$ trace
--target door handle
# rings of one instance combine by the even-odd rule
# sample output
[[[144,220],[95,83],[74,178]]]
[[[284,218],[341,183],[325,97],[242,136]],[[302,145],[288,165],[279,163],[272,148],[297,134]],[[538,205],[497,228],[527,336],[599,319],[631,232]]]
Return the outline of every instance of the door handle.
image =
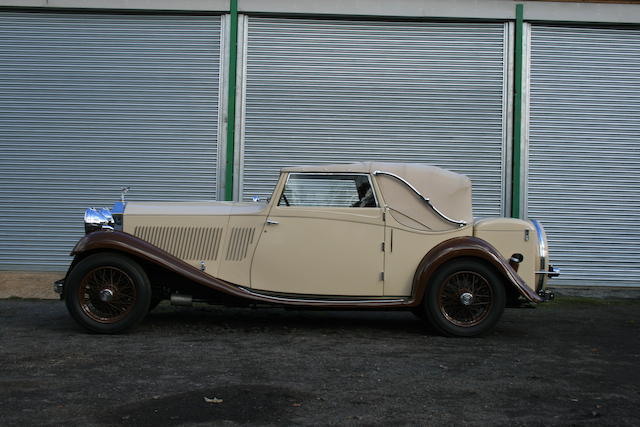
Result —
[[[269,217],[266,221],[266,224],[269,225],[275,225],[279,224],[279,222],[271,219]]]

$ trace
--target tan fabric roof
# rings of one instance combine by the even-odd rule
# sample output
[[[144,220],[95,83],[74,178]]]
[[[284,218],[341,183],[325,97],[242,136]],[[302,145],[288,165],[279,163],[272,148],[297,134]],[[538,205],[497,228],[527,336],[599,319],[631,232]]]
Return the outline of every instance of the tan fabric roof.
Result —
[[[322,173],[339,172],[372,173],[379,171],[391,173],[400,177],[408,182],[423,196],[429,199],[435,208],[451,219],[472,223],[473,219],[471,200],[471,181],[467,176],[426,164],[404,163],[361,162],[358,163],[292,167],[282,169],[283,172],[311,172]],[[386,204],[391,208],[398,211],[394,218],[399,221],[414,226],[419,225],[433,231],[449,229],[456,226],[442,219],[421,200],[404,184],[394,178],[383,175],[377,175],[376,179],[379,185]]]

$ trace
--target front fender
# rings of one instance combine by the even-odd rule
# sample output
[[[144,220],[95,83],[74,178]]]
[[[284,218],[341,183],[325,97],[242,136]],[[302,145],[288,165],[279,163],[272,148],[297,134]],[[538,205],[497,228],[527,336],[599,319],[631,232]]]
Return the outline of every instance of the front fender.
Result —
[[[453,238],[440,243],[429,251],[421,261],[416,271],[413,282],[413,300],[415,304],[419,304],[423,298],[430,279],[440,266],[453,259],[463,257],[469,257],[482,260],[492,265],[504,278],[506,283],[514,288],[524,297],[531,302],[538,303],[544,300],[532,290],[509,264],[507,260],[489,243],[476,237],[466,236]]]
[[[237,286],[225,281],[206,274],[196,268],[152,244],[130,234],[118,231],[96,231],[86,235],[78,241],[70,254],[76,257],[69,268],[70,272],[76,263],[87,255],[102,251],[113,251],[127,254],[159,266],[197,284],[234,296],[247,297],[244,293],[238,290]]]

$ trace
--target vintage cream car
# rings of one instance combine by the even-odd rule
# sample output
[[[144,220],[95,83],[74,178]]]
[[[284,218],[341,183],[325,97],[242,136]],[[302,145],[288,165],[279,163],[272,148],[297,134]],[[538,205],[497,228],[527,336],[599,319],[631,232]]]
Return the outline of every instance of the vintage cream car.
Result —
[[[496,325],[505,308],[526,302],[539,303],[553,296],[545,290],[547,278],[559,274],[549,265],[545,233],[539,222],[502,218],[473,220],[471,198],[471,181],[465,176],[425,164],[359,163],[353,164],[284,168],[270,200],[250,203],[214,202],[161,203],[141,202],[117,202],[113,210],[89,208],[85,214],[86,234],[71,251],[74,259],[65,278],[54,285],[74,319],[88,330],[113,334],[135,325],[164,298],[180,305],[195,301],[231,305],[275,305],[305,308],[410,310],[432,324],[441,334],[470,337],[486,332]]]

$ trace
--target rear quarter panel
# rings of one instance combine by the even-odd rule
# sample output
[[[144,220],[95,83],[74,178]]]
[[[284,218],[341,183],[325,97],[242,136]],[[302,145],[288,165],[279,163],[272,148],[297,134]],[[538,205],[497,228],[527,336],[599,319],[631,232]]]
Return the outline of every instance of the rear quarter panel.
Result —
[[[468,226],[447,231],[435,232],[412,230],[396,222],[389,216],[386,232],[386,239],[384,296],[408,296],[412,294],[415,273],[421,261],[429,251],[442,242],[456,237],[471,236],[473,231],[472,227]]]
[[[519,264],[517,272],[531,289],[535,290],[535,271],[538,264],[537,243],[537,235],[535,229],[531,223],[523,220],[507,218],[494,218],[477,221],[474,225],[474,236],[484,240],[488,242],[497,249],[504,258],[508,260],[514,254],[519,253],[523,255],[523,261]]]

